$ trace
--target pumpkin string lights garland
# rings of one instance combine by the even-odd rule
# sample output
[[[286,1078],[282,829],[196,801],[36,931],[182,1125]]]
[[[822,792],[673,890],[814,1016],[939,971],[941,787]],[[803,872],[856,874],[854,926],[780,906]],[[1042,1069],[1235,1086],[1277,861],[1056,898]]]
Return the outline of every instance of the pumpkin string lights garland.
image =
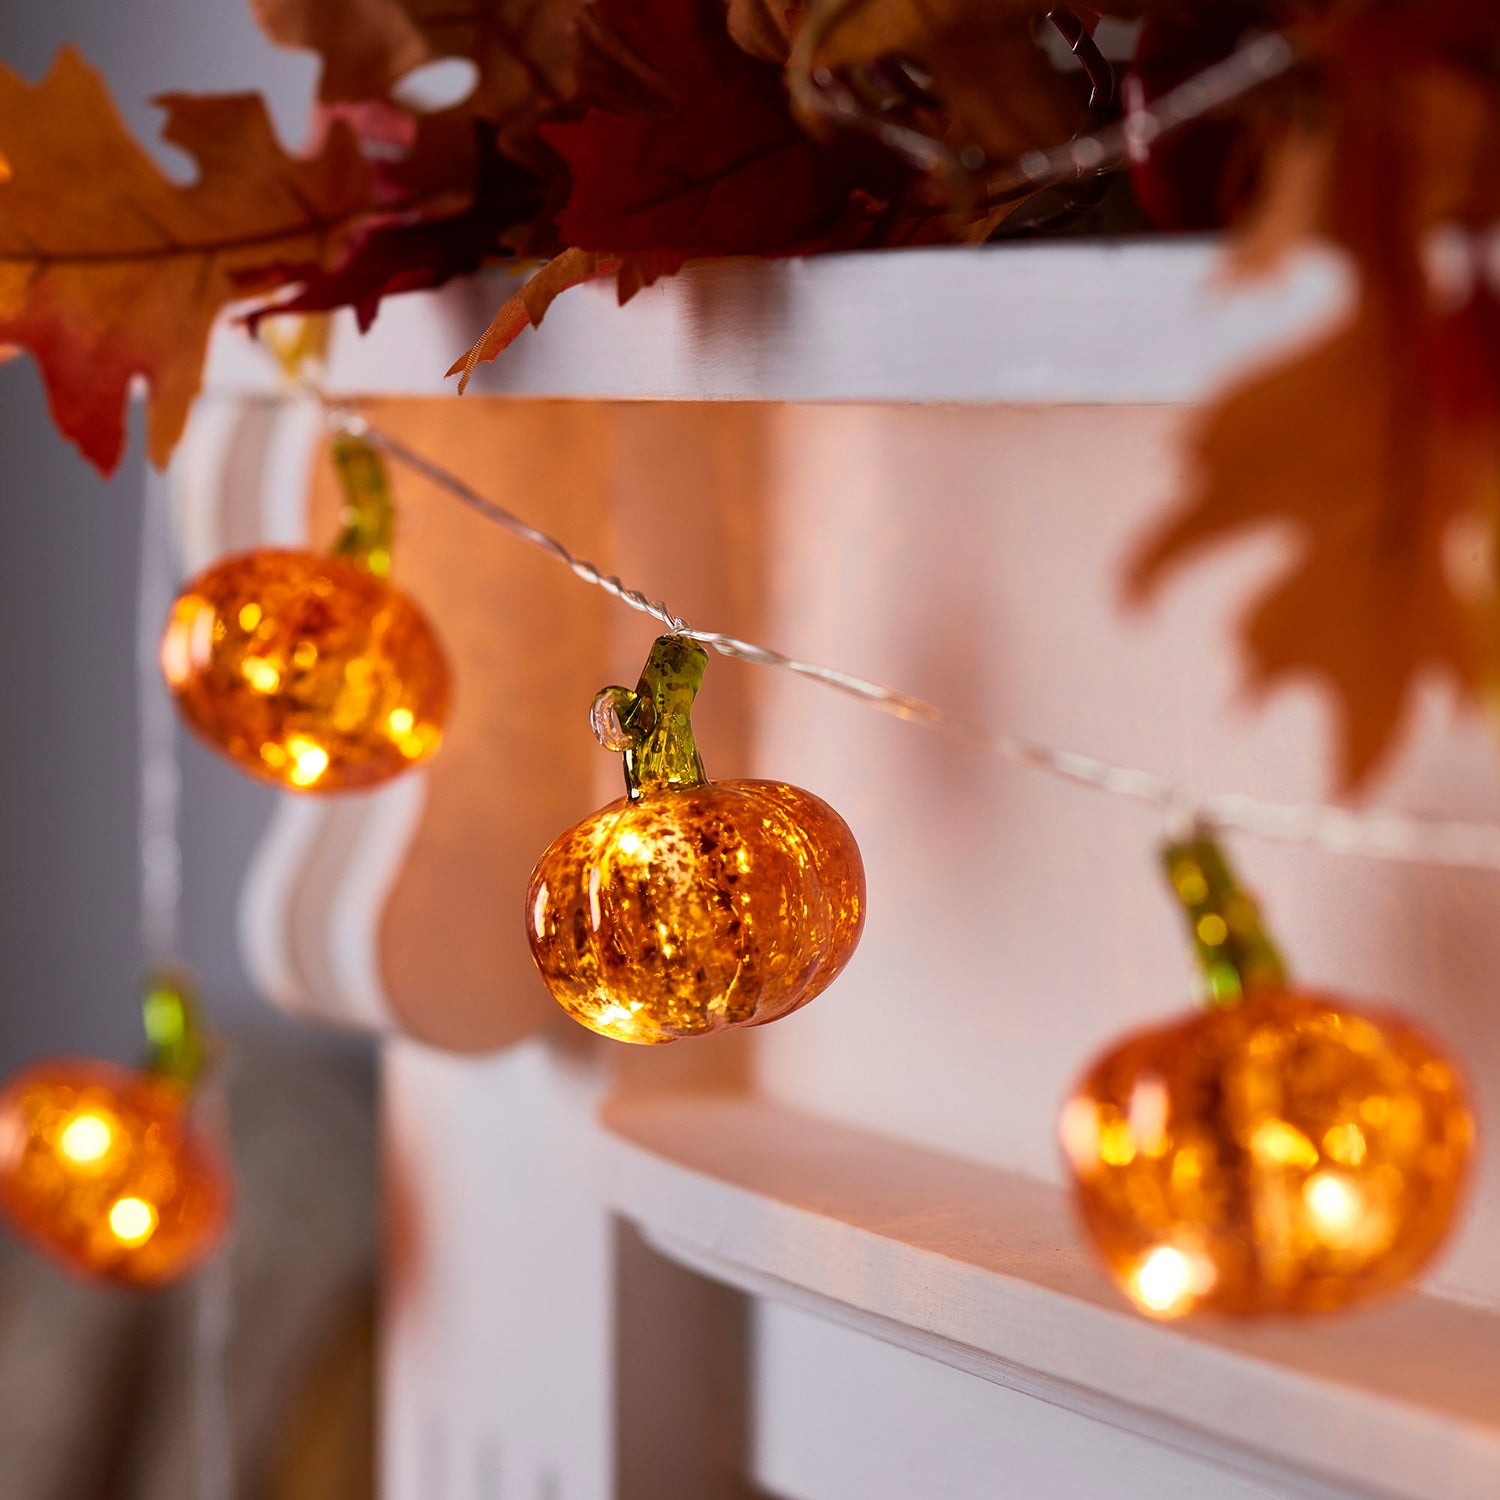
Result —
[[[703,648],[679,634],[657,639],[635,692],[613,686],[599,693],[590,716],[601,744],[622,754],[627,794],[560,836],[539,859],[526,892],[527,930],[536,964],[553,997],[581,1025],[619,1041],[654,1044],[777,1020],[811,1001],[837,977],[857,947],[865,916],[864,869],[853,834],[835,810],[808,792],[776,781],[708,781],[694,739],[690,712],[708,661]]]
[[[1245,1315],[1330,1311],[1390,1290],[1416,1275],[1440,1247],[1452,1222],[1468,1171],[1474,1130],[1466,1089],[1453,1061],[1415,1026],[1394,1013],[1367,1008],[1291,984],[1250,896],[1238,885],[1214,840],[1203,832],[1166,848],[1166,866],[1206,979],[1206,1012],[1130,1035],[1094,1061],[1060,1114],[1060,1133],[1084,1227],[1121,1289],[1150,1316],[1173,1317],[1195,1310]]]
[[[127,1287],[148,1287],[179,1279],[212,1253],[227,1227],[231,1198],[229,1170],[189,1117],[191,1097],[206,1061],[191,985],[183,974],[158,973],[149,979],[143,999],[143,1018],[149,1044],[148,1060],[138,1071],[87,1059],[65,1058],[36,1064],[15,1077],[0,1094],[0,1209],[17,1233],[77,1274]]]
[[[203,740],[251,774],[297,792],[327,792],[377,786],[436,753],[451,705],[451,675],[443,649],[423,612],[389,581],[394,510],[384,466],[376,450],[352,434],[336,437],[332,453],[345,492],[344,529],[327,557],[290,549],[260,549],[221,560],[192,580],[174,602],[161,643],[160,665],[184,718]]]

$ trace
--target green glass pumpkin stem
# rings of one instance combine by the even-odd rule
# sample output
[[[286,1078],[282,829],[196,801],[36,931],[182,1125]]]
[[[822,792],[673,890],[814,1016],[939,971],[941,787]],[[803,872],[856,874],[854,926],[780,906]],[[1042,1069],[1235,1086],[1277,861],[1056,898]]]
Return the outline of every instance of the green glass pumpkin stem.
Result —
[[[1161,856],[1170,884],[1187,917],[1191,939],[1206,980],[1207,1001],[1211,1006],[1231,1007],[1253,993],[1285,987],[1286,971],[1280,953],[1263,926],[1257,901],[1240,885],[1216,840],[1207,830],[1197,829],[1185,840],[1167,842]]]
[[[633,802],[649,791],[706,785],[707,779],[691,725],[691,710],[706,669],[707,653],[701,646],[683,636],[667,635],[655,640],[634,694],[622,689],[607,689],[626,739],[622,752],[627,795]]]
[[[142,991],[142,1017],[148,1045],[146,1065],[147,1071],[190,1091],[207,1063],[207,1049],[195,987],[190,977],[181,970],[161,969],[147,974]]]
[[[394,505],[384,462],[373,446],[361,438],[342,434],[333,440],[332,455],[344,491],[345,501],[341,514],[342,530],[333,547],[334,555],[350,560],[376,576],[385,578],[390,572],[394,524]]]

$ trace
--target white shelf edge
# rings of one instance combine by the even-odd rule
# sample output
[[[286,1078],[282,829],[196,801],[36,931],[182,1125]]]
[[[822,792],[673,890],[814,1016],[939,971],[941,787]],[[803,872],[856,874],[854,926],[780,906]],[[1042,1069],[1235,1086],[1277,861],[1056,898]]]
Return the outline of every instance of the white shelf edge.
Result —
[[[726,401],[1108,404],[1175,404],[1198,401],[1231,376],[1336,316],[1348,289],[1332,254],[1307,254],[1276,279],[1230,288],[1218,246],[1204,240],[1137,240],[878,251],[783,260],[730,259],[695,263],[618,307],[610,283],[588,284],[559,298],[540,329],[528,330],[495,363],[476,372],[475,392],[533,397]],[[336,315],[326,385],[337,394],[439,396],[456,390],[443,374],[520,282],[502,268],[440,290],[391,298],[363,338],[346,312]],[[273,363],[227,321],[212,341],[204,388],[211,393],[275,393]]]
[[[1500,1491],[1500,1317],[1424,1295],[1343,1318],[1266,1325],[1150,1323],[1128,1311],[1092,1266],[1073,1231],[1062,1191],[1032,1180],[875,1137],[743,1096],[686,1096],[615,1100],[603,1113],[602,1178],[609,1203],[667,1257],[752,1295],[786,1301],[965,1371],[1261,1479],[1295,1479],[1300,1495],[1379,1495],[1401,1500],[1489,1500]]]

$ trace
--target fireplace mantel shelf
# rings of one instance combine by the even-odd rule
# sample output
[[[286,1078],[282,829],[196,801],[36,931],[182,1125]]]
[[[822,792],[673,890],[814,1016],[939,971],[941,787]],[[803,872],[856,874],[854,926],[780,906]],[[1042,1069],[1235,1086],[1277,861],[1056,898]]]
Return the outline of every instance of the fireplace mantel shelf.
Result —
[[[695,263],[618,307],[610,283],[588,284],[559,298],[540,329],[526,331],[496,363],[479,369],[472,390],[492,394],[589,399],[831,402],[1176,404],[1200,399],[1228,376],[1338,312],[1344,280],[1331,256],[1311,254],[1277,279],[1230,287],[1218,246],[1203,240],[1141,240],[871,252],[774,261],[728,260]],[[359,337],[348,313],[336,317],[326,384],[339,394],[437,395],[456,391],[443,373],[521,282],[503,268],[433,293],[389,298],[368,335]],[[214,343],[206,383],[210,392],[276,391],[274,368],[237,326],[225,325]]]

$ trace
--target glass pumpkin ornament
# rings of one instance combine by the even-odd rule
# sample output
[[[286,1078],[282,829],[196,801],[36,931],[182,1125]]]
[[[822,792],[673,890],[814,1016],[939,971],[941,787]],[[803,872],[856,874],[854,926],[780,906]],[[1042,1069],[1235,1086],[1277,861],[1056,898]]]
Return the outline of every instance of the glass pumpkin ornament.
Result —
[[[159,650],[160,666],[184,718],[201,739],[258,778],[301,792],[329,792],[374,787],[429,758],[439,747],[451,705],[451,674],[443,648],[422,610],[388,580],[394,512],[383,465],[374,450],[360,439],[339,438],[333,449],[346,496],[345,529],[328,557],[291,549],[262,548],[223,559],[190,581],[173,604]]]
[[[132,1288],[148,1288],[177,1280],[200,1264],[219,1245],[229,1221],[232,1192],[227,1166],[190,1119],[190,1091],[203,1061],[190,995],[182,979],[162,976],[148,988],[144,1010],[153,1053],[146,1067],[136,1070],[94,1060],[67,1058],[37,1064],[16,1076],[0,1092],[0,1211],[18,1234],[78,1276]]]
[[[1468,1171],[1475,1129],[1465,1085],[1454,1063],[1430,1037],[1398,1015],[1290,985],[1250,897],[1239,887],[1214,842],[1201,834],[1166,851],[1169,877],[1185,909],[1208,982],[1209,1010],[1126,1037],[1093,1062],[1063,1108],[1059,1129],[1084,1227],[1117,1284],[1142,1312],[1165,1319],[1200,1310],[1237,1315],[1300,1314],[1334,1310],[1392,1290],[1416,1275],[1440,1246],[1453,1222]]]
[[[545,851],[532,873],[526,896],[526,920],[533,958],[551,994],[576,1022],[614,1040],[652,1045],[777,1020],[811,1001],[835,979],[858,946],[867,898],[862,860],[852,832],[836,811],[816,796],[787,784],[761,780],[708,781],[696,745],[689,715],[708,659],[702,648],[685,637],[668,635],[656,640],[636,690],[606,688],[594,704],[593,723],[602,743],[623,753],[626,795],[566,831]]]

